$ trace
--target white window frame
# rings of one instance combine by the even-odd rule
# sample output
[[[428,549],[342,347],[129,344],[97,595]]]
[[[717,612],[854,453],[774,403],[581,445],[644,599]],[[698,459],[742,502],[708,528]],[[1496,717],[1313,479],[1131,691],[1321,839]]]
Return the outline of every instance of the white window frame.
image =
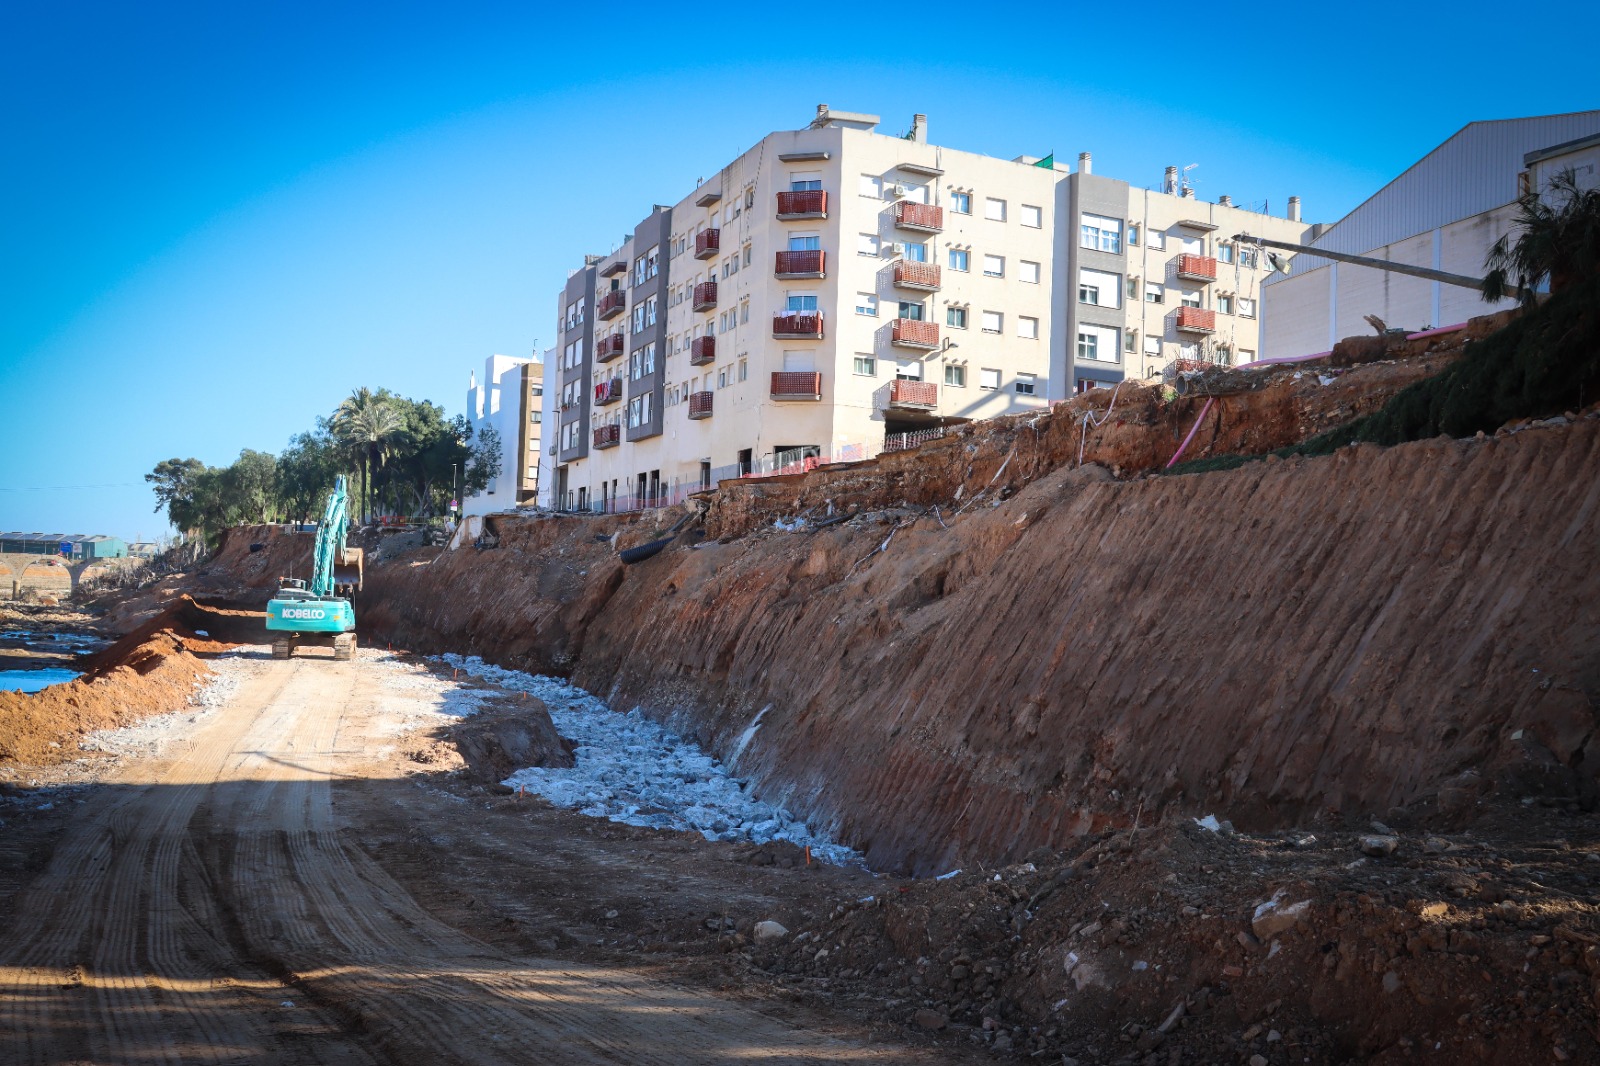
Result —
[[[980,325],[982,333],[999,335],[1003,334],[1004,313],[984,310],[980,315]],[[989,325],[992,319],[993,326]]]
[[[1039,318],[1029,316],[1018,316],[1018,326],[1017,337],[1024,339],[1036,340],[1039,336]]]
[[[947,362],[944,368],[944,386],[962,388],[966,387],[966,367],[952,364]]]
[[[970,250],[964,249],[948,248],[949,269],[960,272],[970,272]],[[962,259],[962,265],[957,265],[954,258],[959,255]]]
[[[1034,261],[1022,260],[1019,263],[1019,280],[1026,284],[1040,284],[1042,276],[1042,264]]]
[[[1021,204],[1019,221],[1022,226],[1030,228],[1042,229],[1042,207],[1025,204]]]
[[[980,391],[998,391],[1002,383],[1002,375],[1000,370],[996,368],[980,368],[980,374],[979,385]]]
[[[988,277],[1004,278],[1005,274],[1005,257],[1000,255],[984,254],[983,259],[983,276]]]
[[[854,375],[876,379],[876,357],[858,352],[854,357],[853,368]],[[865,369],[862,368],[865,363]]]
[[[1007,213],[1007,201],[1001,198],[985,197],[985,219],[989,220],[1005,222]]]
[[[877,233],[858,233],[857,254],[864,256],[881,257],[881,239]]]
[[[1019,372],[1014,380],[1014,392],[1019,395],[1036,395],[1037,374]]]
[[[877,317],[879,313],[880,302],[877,293],[857,292],[855,304],[855,312],[859,315]]]

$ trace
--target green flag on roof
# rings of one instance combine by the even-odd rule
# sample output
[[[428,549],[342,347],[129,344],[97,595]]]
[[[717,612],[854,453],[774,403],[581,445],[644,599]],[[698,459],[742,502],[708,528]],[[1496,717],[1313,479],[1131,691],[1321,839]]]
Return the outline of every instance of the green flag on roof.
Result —
[[[1054,165],[1054,157],[1053,151],[1045,157],[1037,161],[1034,165],[1046,169],[1053,169]]]

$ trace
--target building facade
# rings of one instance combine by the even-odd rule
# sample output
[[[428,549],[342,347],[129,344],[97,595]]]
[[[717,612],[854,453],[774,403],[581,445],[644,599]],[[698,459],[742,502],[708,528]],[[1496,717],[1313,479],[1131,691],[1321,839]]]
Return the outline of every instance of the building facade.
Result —
[[[544,364],[537,355],[531,359],[498,355],[487,357],[481,381],[474,372],[467,395],[467,413],[476,437],[491,427],[499,437],[501,464],[484,491],[463,500],[463,515],[480,515],[536,502],[542,445]]]
[[[1310,241],[1310,246],[1431,268],[1470,277],[1482,277],[1485,257],[1495,242],[1512,231],[1518,195],[1532,187],[1545,188],[1557,165],[1590,166],[1581,142],[1600,134],[1600,110],[1578,113],[1470,123],[1342,219],[1320,230]],[[1374,315],[1391,328],[1421,329],[1453,324],[1512,306],[1514,301],[1484,302],[1476,289],[1417,278],[1375,268],[1296,255],[1286,276],[1272,277],[1263,289],[1266,346],[1273,356],[1296,356],[1329,350],[1340,338],[1371,332],[1366,316]]]
[[[549,505],[610,510],[671,502],[729,477],[870,457],[963,422],[1038,409],[1072,394],[1074,378],[1106,384],[1143,374],[1185,354],[1215,359],[1256,353],[1256,267],[1235,255],[1221,231],[1302,235],[1304,225],[1170,193],[1152,193],[1047,160],[996,158],[930,145],[921,114],[903,136],[880,134],[878,117],[834,111],[823,105],[806,129],[772,133],[673,205],[659,205],[608,255],[587,257],[558,295],[559,387],[549,417],[558,424]]]

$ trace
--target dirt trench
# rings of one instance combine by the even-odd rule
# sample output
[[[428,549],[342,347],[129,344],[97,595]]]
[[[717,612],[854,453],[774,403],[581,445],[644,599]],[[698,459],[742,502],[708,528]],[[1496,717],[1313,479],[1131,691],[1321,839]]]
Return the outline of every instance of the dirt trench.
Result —
[[[688,537],[648,563],[622,567],[614,547],[651,538],[657,519],[504,520],[497,550],[416,554],[369,575],[364,624],[418,650],[471,650],[508,665],[564,673],[621,707],[639,706],[723,755],[764,710],[760,726],[738,766],[762,792],[865,851],[874,866],[928,873],[975,861],[1002,862],[1098,829],[1214,812],[1246,828],[1338,823],[1375,814],[1404,823],[1458,825],[1470,821],[1490,789],[1593,809],[1600,636],[1595,552],[1600,548],[1600,420],[1482,440],[1350,448],[1320,459],[1258,462],[1231,472],[1125,481],[1093,468],[1060,468],[964,510],[887,509],[809,534],[765,532],[724,542]]]

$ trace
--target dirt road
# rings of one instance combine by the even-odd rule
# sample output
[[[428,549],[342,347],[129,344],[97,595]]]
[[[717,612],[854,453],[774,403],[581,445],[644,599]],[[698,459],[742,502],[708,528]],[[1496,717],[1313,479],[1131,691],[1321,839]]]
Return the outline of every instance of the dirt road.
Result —
[[[873,1047],[808,1032],[756,1011],[623,970],[518,957],[502,953],[436,919],[359,848],[335,815],[329,782],[356,772],[375,748],[392,739],[430,696],[373,683],[369,662],[339,663],[321,659],[252,663],[237,694],[164,760],[135,762],[98,790],[19,903],[12,928],[0,938],[0,1062],[23,1063],[91,1062],[344,1063],[384,1062],[550,1063],[896,1062],[927,1057],[902,1047]]]

